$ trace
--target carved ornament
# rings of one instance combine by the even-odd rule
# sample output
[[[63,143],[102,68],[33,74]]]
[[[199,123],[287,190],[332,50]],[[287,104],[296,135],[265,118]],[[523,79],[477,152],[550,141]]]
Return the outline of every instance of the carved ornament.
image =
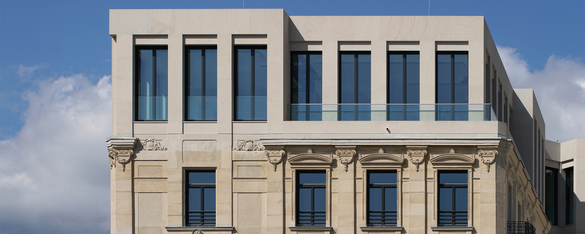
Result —
[[[488,171],[489,173],[491,164],[493,164],[495,160],[495,158],[498,154],[499,153],[497,147],[498,146],[488,147],[478,146],[478,155],[480,158],[482,163],[484,163],[487,167],[487,173]]]
[[[162,144],[162,140],[150,139],[145,139],[140,142],[141,143],[140,148],[139,150],[152,151],[166,151],[167,149],[168,148],[163,145]]]
[[[245,139],[247,140],[239,141],[236,147],[235,146],[234,151],[263,151],[266,149],[265,148],[260,141],[250,140],[252,139]]]
[[[121,164],[123,167],[123,172],[125,172],[126,165],[132,162],[135,156],[134,149],[138,142],[137,138],[112,138],[107,141],[108,153],[110,164],[111,169],[116,167],[117,164]]]
[[[424,161],[425,157],[427,154],[426,146],[407,146],[407,154],[411,162],[415,165],[417,173],[419,171],[419,167]]]
[[[273,165],[273,168],[276,173],[277,167],[277,165],[282,162],[282,160],[285,154],[285,151],[283,150],[265,150],[265,153],[267,157],[268,162]]]
[[[347,173],[349,164],[353,161],[353,158],[356,154],[355,146],[350,146],[352,147],[337,147],[336,154],[338,156],[339,160],[344,166],[345,172],[346,170]]]

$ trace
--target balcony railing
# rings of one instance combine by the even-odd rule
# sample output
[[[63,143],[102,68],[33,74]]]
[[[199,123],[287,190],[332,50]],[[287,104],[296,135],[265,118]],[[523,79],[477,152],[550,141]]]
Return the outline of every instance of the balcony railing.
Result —
[[[508,221],[507,226],[507,234],[535,234],[536,230],[534,226],[531,224],[527,222],[521,221]]]
[[[498,121],[489,104],[455,104],[450,103],[446,104],[290,104],[290,120],[295,121]]]
[[[397,211],[374,211],[370,210],[368,214],[368,226],[396,226],[397,224]]]

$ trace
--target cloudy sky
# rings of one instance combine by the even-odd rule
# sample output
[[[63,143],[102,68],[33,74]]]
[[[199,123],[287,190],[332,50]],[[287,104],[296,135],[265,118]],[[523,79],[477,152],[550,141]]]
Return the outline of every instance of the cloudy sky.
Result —
[[[27,233],[109,233],[109,166],[105,144],[110,135],[111,115],[110,38],[108,34],[108,9],[133,8],[243,8],[283,8],[291,15],[427,15],[429,11],[429,0],[299,0],[295,1],[273,0],[181,0],[167,1],[147,0],[101,1],[57,0],[53,1],[1,0],[0,5],[0,234]],[[500,1],[430,0],[430,15],[484,15],[515,88],[534,88],[545,119],[547,139],[563,141],[585,137],[585,51],[583,40],[585,36],[585,0],[571,0],[560,2],[537,0]]]

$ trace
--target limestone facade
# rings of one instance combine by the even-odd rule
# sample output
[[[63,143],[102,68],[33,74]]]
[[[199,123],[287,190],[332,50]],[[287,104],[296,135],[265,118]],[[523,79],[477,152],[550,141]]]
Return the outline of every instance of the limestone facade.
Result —
[[[110,10],[110,34],[112,38],[112,86],[113,116],[112,137],[108,142],[111,171],[111,233],[242,233],[413,233],[507,233],[508,221],[529,222],[538,233],[548,233],[552,226],[545,215],[539,186],[527,171],[544,170],[544,164],[535,169],[526,166],[523,157],[534,158],[516,145],[517,138],[532,137],[510,132],[511,126],[535,119],[514,117],[509,110],[515,109],[515,95],[483,17],[471,16],[290,16],[280,9],[222,10]],[[377,105],[384,106],[388,103],[387,56],[392,51],[416,51],[420,57],[420,119],[416,121],[387,121],[385,115],[376,114]],[[217,51],[217,119],[212,121],[186,121],[185,77],[185,48],[189,46],[213,46]],[[437,52],[460,52],[468,55],[467,104],[493,103],[486,113],[467,112],[466,121],[435,121]],[[163,120],[138,120],[136,110],[136,47],[158,46],[168,51],[168,114]],[[258,121],[235,121],[235,47],[264,46],[266,50],[266,119]],[[338,121],[336,115],[326,111],[340,102],[339,57],[344,51],[367,51],[371,56],[371,119],[367,121]],[[322,53],[322,121],[291,121],[291,51],[316,51]],[[187,225],[188,177],[190,171],[214,171],[215,225]],[[395,225],[368,225],[369,186],[368,173],[379,171],[396,173]],[[465,225],[442,225],[439,221],[439,174],[443,172],[458,172],[466,175],[466,218]],[[299,225],[299,175],[305,172],[318,172],[324,174],[324,225]],[[497,86],[497,97],[490,91]]]

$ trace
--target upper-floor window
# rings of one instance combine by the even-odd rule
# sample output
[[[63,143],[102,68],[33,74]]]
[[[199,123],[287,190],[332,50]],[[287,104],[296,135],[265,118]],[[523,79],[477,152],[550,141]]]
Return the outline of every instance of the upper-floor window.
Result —
[[[318,121],[322,120],[322,109],[320,104],[322,103],[322,57],[321,52],[313,52],[306,51],[302,52],[291,52],[291,120],[312,121]]]
[[[437,55],[436,101],[437,105],[436,116],[436,120],[468,120],[468,56],[467,52],[438,52]]]
[[[266,46],[236,47],[235,52],[235,116],[235,120],[267,120],[267,51]]]
[[[217,51],[215,47],[188,47],[186,50],[186,69],[185,90],[186,120],[217,120]]]
[[[420,79],[419,56],[418,52],[390,52],[388,55],[388,102],[387,120],[419,120],[419,107]]]
[[[558,200],[557,196],[558,186],[558,169],[546,167],[545,170],[545,209],[548,220],[554,225],[558,225],[558,204],[557,206]]]
[[[576,196],[574,192],[574,178],[573,167],[563,169],[565,174],[565,178],[566,188],[565,192],[566,198],[565,204],[566,216],[566,225],[574,224],[575,214],[575,196]]]
[[[439,171],[438,176],[438,187],[439,191],[438,198],[438,226],[468,226],[468,175],[467,171]]]
[[[135,55],[135,120],[167,120],[168,106],[168,53],[166,47],[137,47]]]
[[[205,226],[210,225],[212,226],[216,224],[216,206],[215,171],[188,171],[186,174],[186,217],[186,225]]]
[[[371,109],[369,104],[371,103],[371,57],[370,52],[340,52],[339,81],[339,101],[338,120],[371,120]]]
[[[395,171],[368,171],[368,185],[367,190],[368,196],[367,203],[367,222],[368,226],[397,226],[397,175]]]
[[[325,171],[299,171],[297,174],[297,210],[296,214],[297,226],[324,226],[326,223],[326,176]]]

